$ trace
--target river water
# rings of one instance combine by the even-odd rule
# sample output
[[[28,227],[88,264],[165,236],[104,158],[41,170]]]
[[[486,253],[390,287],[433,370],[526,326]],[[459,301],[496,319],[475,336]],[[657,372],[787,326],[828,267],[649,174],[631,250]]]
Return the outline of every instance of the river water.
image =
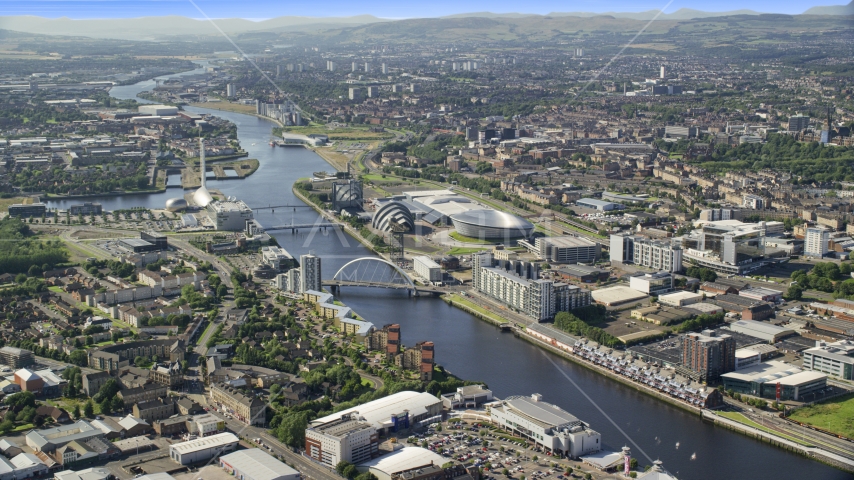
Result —
[[[486,382],[499,398],[514,395],[542,394],[547,402],[555,403],[590,424],[601,433],[606,450],[618,450],[627,444],[642,466],[660,458],[665,468],[681,479],[851,479],[850,475],[824,465],[700,421],[699,417],[652,398],[567,361],[546,354],[540,349],[448,305],[436,298],[411,298],[401,292],[376,289],[342,289],[340,299],[374,324],[400,323],[404,345],[413,345],[419,341],[429,340],[435,342],[437,362],[462,378]],[[291,186],[297,178],[310,176],[315,171],[332,169],[323,159],[305,148],[269,147],[272,122],[248,115],[189,107],[189,111],[214,114],[237,123],[240,145],[261,162],[258,171],[244,180],[208,181],[209,186],[241,199],[253,207],[272,205],[304,205],[291,193]],[[324,278],[329,278],[347,261],[372,254],[351,238],[330,232],[326,234],[275,234],[279,243],[295,256],[310,252],[322,257]],[[95,198],[108,210],[138,206],[162,208],[166,199],[177,196],[178,189],[168,189],[167,193]],[[312,210],[305,208],[289,209],[256,211],[256,217],[264,226],[315,222],[319,216]],[[145,81],[135,85],[114,88],[111,93],[116,98],[134,98],[138,92],[151,89],[154,81]],[[591,400],[586,399],[565,377],[565,372]],[[65,207],[69,202],[49,202],[49,207]]]

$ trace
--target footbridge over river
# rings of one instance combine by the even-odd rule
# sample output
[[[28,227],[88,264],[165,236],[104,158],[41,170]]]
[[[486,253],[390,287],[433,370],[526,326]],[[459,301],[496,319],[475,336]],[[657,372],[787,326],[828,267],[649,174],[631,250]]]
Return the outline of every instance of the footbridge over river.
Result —
[[[397,264],[381,258],[373,257],[361,257],[347,263],[338,270],[332,279],[322,280],[322,284],[334,290],[338,290],[342,287],[367,287],[405,290],[411,295],[417,295],[425,293],[436,294],[444,293],[446,289],[433,286],[416,284],[409,274]]]

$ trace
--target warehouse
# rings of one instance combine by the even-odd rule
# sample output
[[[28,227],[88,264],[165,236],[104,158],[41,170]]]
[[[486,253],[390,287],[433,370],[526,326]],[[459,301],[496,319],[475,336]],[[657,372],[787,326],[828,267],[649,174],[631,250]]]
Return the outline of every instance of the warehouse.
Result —
[[[408,428],[410,424],[441,414],[443,408],[441,399],[425,392],[403,391],[379,399],[311,421],[309,427],[325,424],[341,418],[345,414],[356,413],[380,432],[387,431],[396,431],[398,427]]]
[[[730,330],[764,340],[770,343],[776,343],[781,339],[795,334],[796,332],[793,330],[778,326],[769,323],[750,320],[740,320],[732,323],[729,327]]]
[[[751,287],[753,288],[744,289],[738,292],[740,296],[756,300],[771,302],[778,302],[782,300],[782,291],[759,287]]]
[[[640,300],[647,298],[647,295],[631,288],[623,286],[616,286],[597,290],[591,292],[591,296],[595,302],[608,306],[614,306]]]
[[[241,480],[300,480],[300,473],[257,447],[246,450],[239,450],[219,458],[220,466],[230,474]]]
[[[171,445],[170,448],[170,458],[182,465],[187,465],[209,460],[218,456],[226,452],[230,452],[236,449],[239,439],[232,433],[222,433]]]
[[[600,211],[611,211],[625,208],[620,204],[596,199],[588,198],[583,198],[576,201],[576,206],[594,209]]]
[[[662,304],[677,307],[681,307],[700,302],[703,298],[702,295],[686,291],[681,291],[668,294],[660,295],[658,301]]]
[[[417,447],[405,447],[394,452],[358,465],[357,470],[361,472],[367,471],[374,474],[378,480],[390,480],[402,473],[425,467],[441,467],[447,460],[428,449]]]
[[[582,265],[562,265],[556,269],[555,273],[563,279],[586,283],[594,283],[598,281],[607,281],[610,276],[610,272],[605,270],[590,266]]]

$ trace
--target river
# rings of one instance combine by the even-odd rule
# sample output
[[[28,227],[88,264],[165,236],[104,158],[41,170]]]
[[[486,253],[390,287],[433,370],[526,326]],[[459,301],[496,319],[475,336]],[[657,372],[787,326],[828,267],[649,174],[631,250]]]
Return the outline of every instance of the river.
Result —
[[[718,427],[701,422],[699,417],[643,394],[568,361],[552,356],[547,357],[544,351],[509,334],[499,333],[498,329],[435,298],[411,298],[400,292],[375,289],[344,288],[339,299],[378,326],[388,323],[400,323],[404,345],[411,345],[428,339],[436,344],[436,361],[460,377],[485,382],[499,398],[514,395],[542,394],[545,401],[557,404],[586,422],[601,433],[606,448],[615,451],[627,444],[642,466],[660,458],[668,470],[681,479],[829,479],[851,479],[846,473]],[[245,180],[209,181],[208,185],[241,199],[251,206],[303,204],[291,193],[292,182],[315,171],[332,169],[325,161],[310,150],[299,148],[271,148],[268,144],[273,123],[250,115],[188,107],[193,112],[214,114],[237,123],[240,145],[261,162],[258,171]],[[275,235],[280,244],[295,256],[310,252],[322,257],[324,277],[329,278],[345,263],[354,258],[371,255],[369,251],[351,238],[331,232],[317,235],[280,233]],[[177,196],[178,189],[169,189],[167,193],[97,198],[107,210],[135,206],[162,208],[166,199]],[[256,217],[264,225],[313,222],[319,217],[312,209],[300,208],[257,212]],[[111,94],[117,98],[135,98],[136,93],[152,88],[154,81],[145,81],[135,85],[114,88]],[[564,377],[559,367],[621,428],[616,427]],[[49,202],[49,207],[65,207],[67,202]],[[630,437],[649,458],[635,447],[619,430]]]

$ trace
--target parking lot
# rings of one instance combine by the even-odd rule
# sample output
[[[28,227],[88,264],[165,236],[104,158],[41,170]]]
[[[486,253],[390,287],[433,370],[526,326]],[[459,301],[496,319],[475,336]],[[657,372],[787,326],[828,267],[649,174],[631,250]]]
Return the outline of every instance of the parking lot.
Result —
[[[542,480],[546,479],[591,478],[599,479],[612,478],[614,476],[595,470],[581,462],[556,457],[522,439],[517,439],[490,425],[456,419],[452,419],[447,422],[432,424],[426,433],[413,435],[407,438],[407,442],[416,444],[429,449],[451,461],[483,468],[484,478],[493,480],[509,478]]]

